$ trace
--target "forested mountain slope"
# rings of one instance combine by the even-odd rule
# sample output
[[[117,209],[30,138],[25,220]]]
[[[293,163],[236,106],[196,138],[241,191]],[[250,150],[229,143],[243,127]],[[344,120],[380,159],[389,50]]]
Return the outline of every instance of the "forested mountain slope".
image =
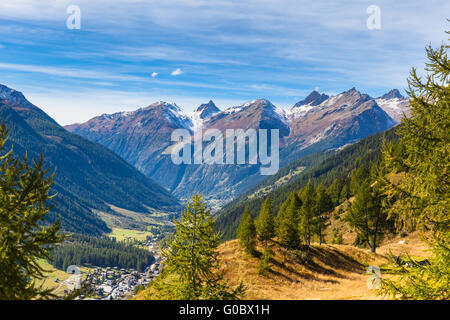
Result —
[[[0,85],[0,116],[10,128],[9,140],[5,152],[13,145],[15,154],[22,158],[27,154],[29,159],[37,160],[42,150],[46,165],[56,171],[53,190],[57,195],[54,199],[56,207],[49,213],[49,220],[53,221],[61,217],[63,229],[67,231],[97,235],[109,230],[105,223],[92,212],[93,209],[111,212],[110,205],[141,212],[149,212],[149,210],[177,210],[179,205],[178,200],[162,187],[141,173],[131,165],[102,145],[92,142],[69,132],[59,125],[40,109],[32,104],[19,92],[4,86]]]
[[[273,204],[273,213],[275,215],[281,205],[292,191],[296,191],[302,188],[307,184],[308,180],[315,184],[323,183],[326,186],[331,185],[335,179],[343,180],[348,178],[352,170],[364,165],[368,165],[378,160],[381,155],[381,151],[383,140],[392,141],[396,139],[396,126],[386,132],[375,134],[349,146],[332,151],[326,151],[320,152],[296,161],[284,168],[280,170],[278,174],[267,179],[265,181],[243,194],[216,213],[216,226],[219,231],[223,233],[223,240],[228,240],[236,237],[236,230],[245,207],[248,206],[252,215],[256,217],[266,196],[271,197]],[[255,197],[253,193],[271,184],[290,171],[301,166],[307,167],[290,182],[283,185],[265,194]]]

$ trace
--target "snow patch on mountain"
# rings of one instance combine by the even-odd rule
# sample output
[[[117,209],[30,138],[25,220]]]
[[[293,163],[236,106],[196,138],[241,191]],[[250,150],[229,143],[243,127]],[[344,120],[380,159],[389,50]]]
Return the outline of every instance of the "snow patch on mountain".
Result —
[[[167,120],[176,123],[181,127],[188,129],[192,129],[194,126],[192,119],[179,107],[174,103],[170,104],[165,102],[161,102],[159,103],[165,107],[164,111],[164,115]]]
[[[317,107],[309,104],[305,105],[302,105],[297,107],[293,107],[288,115],[294,118],[294,119],[297,118],[305,116],[307,113],[316,108]]]
[[[379,98],[375,100],[380,107],[380,108],[384,110],[396,123],[400,122],[404,115],[407,117],[410,115],[410,109],[409,100],[406,98],[399,98],[385,99]]]
[[[219,108],[217,108],[217,107],[211,99],[207,104],[203,104],[198,107],[197,110],[187,114],[191,121],[193,125],[191,129],[195,131],[202,127],[204,122],[209,119],[213,116],[221,112]]]

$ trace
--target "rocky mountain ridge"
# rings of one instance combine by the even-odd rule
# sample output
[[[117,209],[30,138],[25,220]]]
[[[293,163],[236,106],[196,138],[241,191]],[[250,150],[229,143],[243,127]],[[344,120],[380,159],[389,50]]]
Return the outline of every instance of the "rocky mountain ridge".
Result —
[[[193,133],[198,130],[217,129],[224,134],[226,129],[278,129],[280,138],[280,165],[285,165],[308,154],[331,148],[337,148],[390,128],[397,124],[373,97],[352,88],[333,97],[314,91],[306,98],[293,106],[288,112],[274,105],[266,99],[259,99],[247,102],[239,106],[234,106],[221,111],[212,101],[202,105],[192,113],[184,113],[175,105],[161,102],[117,118],[105,116],[94,118],[82,124],[67,126],[68,130],[106,146],[134,165],[146,175],[152,178],[173,192],[180,198],[188,198],[190,194],[197,192],[203,193],[209,199],[223,201],[231,199],[263,179],[259,174],[259,165],[208,165],[204,164],[190,165],[174,165],[170,159],[171,141],[171,132],[175,129],[186,129]],[[395,91],[379,99],[380,103],[397,99]]]

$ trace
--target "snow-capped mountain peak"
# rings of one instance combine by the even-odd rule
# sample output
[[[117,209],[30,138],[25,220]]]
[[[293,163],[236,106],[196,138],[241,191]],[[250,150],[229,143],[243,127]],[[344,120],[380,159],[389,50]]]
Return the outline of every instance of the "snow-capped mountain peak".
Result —
[[[310,111],[321,104],[325,101],[330,98],[328,95],[324,94],[320,94],[318,91],[314,90],[308,95],[305,99],[298,102],[292,107],[288,115],[294,118],[303,116],[305,115]]]
[[[314,90],[303,100],[300,101],[295,104],[293,108],[300,107],[306,105],[313,106],[321,104],[324,101],[329,98],[329,96],[325,94],[320,94],[318,91]]]
[[[387,93],[377,98],[376,101],[379,106],[396,122],[399,123],[404,115],[409,117],[410,113],[410,109],[409,100],[401,95],[397,89],[393,89]]]
[[[209,119],[216,114],[221,112],[221,110],[216,106],[212,100],[209,101],[209,102],[205,104],[201,104],[197,109],[189,114],[188,115],[192,123],[192,130],[195,131],[202,127],[204,122],[205,121]]]
[[[401,94],[398,89],[392,89],[387,93],[377,98],[377,99],[381,99],[386,100],[398,98],[396,99],[402,99],[404,98]]]
[[[204,119],[210,118],[213,115],[220,112],[220,109],[216,106],[212,100],[210,100],[207,104],[203,104],[199,106],[195,112],[197,115],[198,113],[199,118]]]

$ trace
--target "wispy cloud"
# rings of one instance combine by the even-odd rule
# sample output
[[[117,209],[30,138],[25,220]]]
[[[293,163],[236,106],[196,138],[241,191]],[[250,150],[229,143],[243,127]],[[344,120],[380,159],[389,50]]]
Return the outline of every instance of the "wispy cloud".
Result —
[[[334,1],[281,0],[277,1],[249,0],[151,0],[76,0],[82,12],[82,29],[74,31],[66,28],[67,8],[74,0],[0,0],[0,32],[8,36],[2,38],[0,49],[0,80],[18,84],[16,90],[33,84],[44,88],[58,88],[67,99],[79,99],[78,106],[89,102],[71,91],[75,85],[81,93],[94,88],[104,87],[125,97],[119,100],[132,102],[130,95],[141,94],[147,97],[179,97],[184,101],[192,101],[196,98],[209,98],[227,101],[243,101],[264,97],[287,107],[317,86],[326,92],[340,92],[354,86],[376,96],[393,87],[404,88],[409,69],[413,66],[422,67],[424,59],[424,46],[431,42],[436,46],[447,38],[444,30],[448,29],[447,14],[450,10],[450,2],[443,0],[430,0],[426,2],[417,0],[403,1],[377,0],[376,4],[381,8],[381,30],[368,30],[366,26],[366,8],[374,2],[367,0]]]
[[[180,68],[178,68],[173,71],[171,73],[172,76],[176,76],[180,75],[184,73]]]
[[[114,74],[100,71],[70,68],[30,65],[14,64],[4,63],[0,62],[0,70],[8,70],[29,73],[37,73],[65,78],[86,79],[99,79],[115,81],[125,81],[131,86],[130,82],[139,83],[147,83],[148,81],[147,77],[119,74]],[[151,84],[158,85],[171,86],[178,87],[199,88],[230,90],[236,90],[238,87],[229,86],[196,81],[157,80]],[[97,81],[88,83],[99,85],[112,86],[112,82]],[[184,73],[179,67],[171,72],[171,76],[177,76]],[[156,77],[159,73],[152,73],[152,77]]]
[[[0,62],[0,69],[24,72],[39,73],[53,76],[73,78],[88,79],[101,79],[106,80],[129,81],[141,81],[145,79],[137,76],[127,75],[112,74],[108,72],[93,71],[82,69],[70,68],[66,68],[46,66],[32,65],[18,64],[4,63]]]

